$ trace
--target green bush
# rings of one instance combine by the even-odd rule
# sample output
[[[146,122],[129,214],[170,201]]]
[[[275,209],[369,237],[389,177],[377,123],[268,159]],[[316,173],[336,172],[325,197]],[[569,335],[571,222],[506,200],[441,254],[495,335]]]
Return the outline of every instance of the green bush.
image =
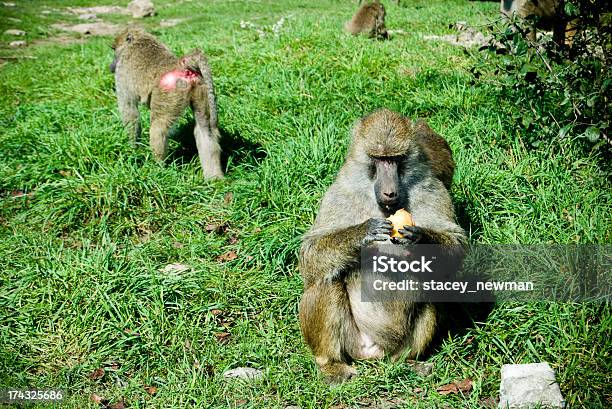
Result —
[[[612,147],[612,138],[610,134],[610,93],[612,86],[611,64],[612,38],[612,15],[609,11],[609,2],[602,0],[584,1],[568,1],[565,5],[565,12],[570,22],[567,31],[568,35],[573,24],[577,24],[578,29],[571,44],[559,45],[554,42],[551,35],[539,35],[535,43],[528,41],[526,35],[534,23],[531,18],[523,20],[515,19],[491,27],[493,34],[488,45],[479,49],[484,52],[472,71],[478,81],[488,81],[495,85],[501,101],[513,105],[514,109],[507,110],[513,123],[521,127],[524,138],[534,146],[538,146],[542,141],[554,138],[572,138],[580,140],[590,147],[602,148],[608,154]]]

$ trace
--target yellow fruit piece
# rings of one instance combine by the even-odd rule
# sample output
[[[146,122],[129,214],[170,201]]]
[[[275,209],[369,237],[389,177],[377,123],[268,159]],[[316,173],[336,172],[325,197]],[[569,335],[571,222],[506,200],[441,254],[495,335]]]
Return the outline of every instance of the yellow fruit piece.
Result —
[[[396,213],[386,218],[391,221],[393,225],[391,237],[402,237],[404,236],[397,231],[405,226],[414,226],[414,223],[411,214],[404,209],[399,209]]]

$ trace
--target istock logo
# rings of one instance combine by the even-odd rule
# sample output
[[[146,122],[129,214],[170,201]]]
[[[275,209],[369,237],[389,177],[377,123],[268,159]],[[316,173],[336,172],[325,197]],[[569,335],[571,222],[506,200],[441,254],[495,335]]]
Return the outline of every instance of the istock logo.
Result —
[[[390,272],[391,273],[418,273],[433,272],[430,265],[436,257],[432,257],[428,260],[425,256],[421,256],[419,260],[403,260],[397,261],[395,258],[386,256],[373,256],[373,272],[382,273]]]

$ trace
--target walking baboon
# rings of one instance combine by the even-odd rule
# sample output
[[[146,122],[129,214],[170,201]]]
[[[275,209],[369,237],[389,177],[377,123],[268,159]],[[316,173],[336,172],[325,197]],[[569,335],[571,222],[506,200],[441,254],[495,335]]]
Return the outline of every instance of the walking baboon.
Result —
[[[128,27],[117,36],[112,47],[115,51],[115,57],[109,69],[115,74],[117,96],[120,115],[136,143],[139,139],[141,131],[138,104],[145,104],[150,107],[151,113],[150,142],[151,149],[158,160],[165,158],[167,152],[168,134],[171,127],[184,112],[187,107],[191,106],[195,119],[194,135],[204,176],[208,178],[218,178],[223,176],[220,160],[219,131],[217,125],[217,109],[211,71],[205,56],[200,50],[195,50],[191,53],[179,59],[164,45],[153,36],[140,29]]]
[[[553,30],[553,40],[562,47],[565,43],[567,20],[564,10],[564,0],[501,0],[500,8],[502,15],[510,18],[515,15],[523,19],[530,17],[537,17],[537,22],[527,34],[527,38],[531,41],[536,41],[536,28],[548,30]]]
[[[329,381],[336,382],[351,378],[358,372],[349,364],[354,360],[380,358],[386,355],[414,357],[423,354],[434,335],[438,321],[438,313],[435,304],[402,301],[384,302],[361,302],[359,261],[361,247],[390,239],[391,221],[384,219],[402,207],[412,214],[415,226],[406,226],[398,231],[405,237],[395,242],[399,246],[412,246],[416,243],[439,244],[450,252],[461,252],[467,240],[464,231],[455,221],[454,210],[448,191],[454,171],[454,164],[448,144],[424,122],[414,122],[385,108],[362,118],[353,128],[351,145],[347,157],[334,182],[323,197],[314,225],[303,238],[299,258],[299,267],[304,283],[304,293],[301,300],[299,315],[302,333],[313,353],[317,364]]]
[[[385,18],[386,12],[384,6],[377,0],[361,5],[350,21],[345,24],[345,30],[353,35],[365,34],[370,37],[375,38],[388,38],[388,34],[385,25]]]

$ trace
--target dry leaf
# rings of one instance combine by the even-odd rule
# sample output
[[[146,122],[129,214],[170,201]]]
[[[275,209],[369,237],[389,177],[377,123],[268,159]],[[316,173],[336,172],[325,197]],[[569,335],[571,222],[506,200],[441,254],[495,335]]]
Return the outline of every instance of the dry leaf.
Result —
[[[111,369],[114,370],[118,370],[120,368],[120,364],[116,362],[112,362],[110,366]]]
[[[236,244],[238,241],[239,240],[235,237],[230,237],[229,242],[229,244]]]
[[[205,226],[205,230],[208,232],[212,232],[215,231],[215,232],[221,227],[217,224],[212,223]]]
[[[171,274],[178,274],[186,271],[190,269],[191,267],[185,264],[177,263],[172,263],[167,265],[163,268],[159,270],[161,272]]]
[[[413,389],[413,393],[419,393],[423,392],[423,388],[418,387]]]
[[[69,172],[71,171],[61,170],[60,169],[59,174],[64,177],[68,177],[72,176],[71,172]]]
[[[215,333],[215,336],[218,342],[222,344],[224,344],[228,342],[231,334],[227,332],[222,332],[220,333]]]
[[[93,380],[97,380],[103,378],[105,374],[105,370],[102,368],[98,368],[94,370],[89,374],[89,378]]]
[[[240,399],[235,402],[235,403],[238,407],[238,405],[242,405],[247,403],[247,400],[245,399]]]
[[[452,393],[458,393],[459,389],[457,387],[454,383],[449,384],[443,385],[437,388],[438,393],[442,395],[446,395]]]
[[[100,404],[105,400],[102,397],[94,393],[90,396],[90,398],[91,400],[96,403]]]
[[[26,197],[30,197],[33,196],[34,192],[32,192],[26,193],[20,190],[15,190],[10,192],[10,196],[14,198]]]
[[[230,204],[232,202],[233,198],[233,193],[231,192],[227,192],[224,196],[223,203],[226,205]]]
[[[217,257],[217,261],[220,262],[227,262],[235,260],[238,257],[236,252],[232,250],[233,251],[230,251]]]
[[[109,409],[125,409],[126,407],[125,402],[122,400],[108,406]]]
[[[183,244],[179,242],[174,242],[173,245],[174,248],[179,249],[184,247],[184,244]]]
[[[214,309],[210,310],[211,314],[215,316],[219,315],[223,313],[223,311],[219,309]]]
[[[144,389],[149,395],[155,395],[157,392],[157,388],[153,386],[145,386]]]
[[[217,234],[221,234],[227,232],[229,228],[229,226],[227,222],[223,222],[225,223],[212,223],[208,224],[205,226],[205,230],[210,233],[211,232],[213,232]]]
[[[460,381],[456,382],[455,383],[460,392],[470,392],[472,389],[472,382],[470,378],[467,378]]]
[[[447,395],[452,393],[455,394],[461,392],[467,392],[471,391],[472,387],[472,383],[471,379],[467,378],[466,379],[441,386],[436,389],[441,395]]]

